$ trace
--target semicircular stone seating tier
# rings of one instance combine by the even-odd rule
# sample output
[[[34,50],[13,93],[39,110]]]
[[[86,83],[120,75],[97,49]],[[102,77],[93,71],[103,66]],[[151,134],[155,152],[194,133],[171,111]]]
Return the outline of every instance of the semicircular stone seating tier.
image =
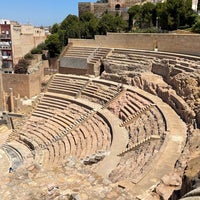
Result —
[[[150,100],[138,93],[131,89],[127,89],[122,95],[114,101],[108,105],[107,109],[109,110],[117,116],[122,120],[121,126],[123,126],[127,129],[129,140],[125,150],[120,154],[121,158],[119,165],[113,171],[110,175],[110,177],[114,182],[124,180],[124,179],[131,180],[131,182],[137,183],[140,178],[144,175],[148,166],[153,160],[156,155],[159,151],[164,141],[167,128],[166,125],[166,120],[163,115],[159,108]]]
[[[28,146],[37,161],[45,166],[49,166],[49,164],[56,164],[71,156],[75,157],[79,159],[84,158],[88,155],[92,155],[99,151],[105,151],[109,150],[112,142],[112,131],[108,123],[103,119],[101,115],[90,107],[72,100],[65,97],[61,97],[48,93],[43,96],[34,112],[19,132],[19,141]]]
[[[159,152],[164,152],[166,157],[173,154],[174,158],[170,161],[166,158],[168,163],[172,163],[179,155],[179,151],[181,147],[182,135],[175,135],[171,143],[173,147],[175,142],[179,144],[174,151],[168,153],[163,151],[162,147],[167,145],[165,141],[169,134],[168,125],[171,130],[175,127],[174,122],[168,123],[170,117],[175,116],[174,111],[171,116],[171,109],[158,98],[142,91],[137,88],[109,81],[93,78],[71,75],[55,74],[49,86],[48,90],[39,101],[37,106],[31,116],[17,134],[17,141],[27,146],[30,150],[34,159],[43,166],[47,168],[52,165],[56,165],[65,161],[70,156],[81,159],[87,164],[89,158],[89,163],[95,154],[99,152],[109,152],[93,169],[102,176],[109,177],[113,182],[126,180],[132,183],[138,183],[150,170],[151,165],[154,160],[159,158]],[[178,122],[181,118],[176,117]]]

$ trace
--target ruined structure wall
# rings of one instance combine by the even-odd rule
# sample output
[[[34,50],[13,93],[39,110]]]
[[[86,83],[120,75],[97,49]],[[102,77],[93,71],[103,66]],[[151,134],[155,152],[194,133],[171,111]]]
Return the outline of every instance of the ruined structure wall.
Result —
[[[94,6],[94,15],[97,17],[101,17],[103,14],[104,13],[108,10],[109,10],[109,5],[106,3],[95,3]]]
[[[79,3],[78,6],[79,11],[79,15],[80,17],[83,13],[88,12],[90,12],[94,14],[96,17],[100,17],[105,11],[109,10],[109,4],[107,3],[89,3],[83,2],[85,3]]]
[[[2,80],[2,74],[0,71],[0,111],[2,111],[3,105],[3,93]]]
[[[19,93],[22,97],[27,96],[28,98],[29,94],[29,80],[28,82],[29,77],[28,75],[22,74],[2,74],[3,81],[3,85],[4,91],[8,93],[9,92],[9,88],[13,88],[14,94],[14,96],[17,96]]]
[[[40,68],[40,69],[35,72],[31,74],[2,74],[3,86],[3,88],[5,92],[9,92],[9,88],[13,88],[13,94],[14,96],[18,96],[19,93],[21,97],[25,97],[26,95],[29,99],[30,98],[40,93],[41,91],[41,85],[42,79],[44,76],[44,69],[42,65]]]
[[[41,84],[44,77],[44,68],[42,65],[36,72],[29,75],[29,97],[32,97],[39,94],[41,91]]]
[[[188,54],[196,55],[200,55],[200,35],[196,34],[142,34],[122,33],[109,33],[105,36],[97,35],[93,41],[93,39],[89,40],[85,39],[69,39],[69,42],[72,42],[74,46],[93,46],[98,47],[119,48],[137,49],[146,50],[153,50],[155,49],[157,43],[158,50],[161,51]]]
[[[93,3],[88,2],[84,2],[84,3],[79,2],[78,4],[79,16],[80,16],[85,12],[90,12],[94,13],[93,8],[94,7]]]

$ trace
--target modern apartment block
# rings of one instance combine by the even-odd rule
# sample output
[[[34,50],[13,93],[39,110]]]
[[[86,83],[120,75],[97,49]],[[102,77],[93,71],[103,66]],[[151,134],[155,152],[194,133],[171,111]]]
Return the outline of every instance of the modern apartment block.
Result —
[[[26,54],[32,49],[42,42],[44,42],[46,38],[45,30],[42,29],[31,25],[30,24],[22,25],[17,22],[3,19],[0,19],[0,60],[1,58],[0,64],[0,68],[5,72],[10,73],[13,71],[13,67],[18,63],[19,59],[23,57]]]
[[[2,69],[8,68],[12,68],[13,64],[12,48],[11,31],[11,25],[9,20],[2,20],[1,18],[0,23],[0,43],[1,59]]]

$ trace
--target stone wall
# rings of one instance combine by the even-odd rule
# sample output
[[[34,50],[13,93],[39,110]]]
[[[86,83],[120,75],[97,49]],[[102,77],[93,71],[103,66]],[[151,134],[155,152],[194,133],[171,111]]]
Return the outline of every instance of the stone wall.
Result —
[[[64,74],[70,74],[83,75],[87,74],[87,71],[89,71],[85,68],[86,69],[82,68],[83,69],[77,68],[73,68],[59,67],[59,73]]]
[[[154,50],[156,46],[156,42],[159,51],[163,51],[177,53],[196,55],[200,55],[200,35],[198,34],[151,34],[143,33],[145,34],[123,33],[109,33],[106,35],[97,35],[96,34],[95,39],[69,39],[69,42],[72,42],[74,46],[93,46],[97,47],[120,48],[134,49],[147,50]]]
[[[13,88],[13,94],[14,96],[18,96],[18,94],[22,97],[28,96],[26,97],[30,98],[36,95],[38,95],[41,91],[41,83],[44,76],[44,68],[43,66],[39,66],[41,67],[36,71],[34,73],[28,74],[2,74],[3,86],[3,88],[5,92],[9,92],[9,88]]]
[[[94,14],[96,17],[100,17],[109,9],[109,5],[106,3],[98,3],[94,4]]]
[[[92,12],[93,14],[92,6],[93,8],[93,3],[87,2],[79,2],[78,4],[79,16],[80,16],[85,12]]]
[[[2,97],[3,96],[3,92],[2,81],[2,74],[0,71],[0,96]],[[0,98],[0,112],[2,110],[3,106],[2,98]]]
[[[80,16],[85,12],[89,12],[93,13],[96,17],[101,17],[103,13],[107,12],[107,11],[112,14],[116,15],[116,8],[115,10],[116,5],[120,5],[120,12],[117,11],[117,13],[122,14],[121,12],[126,12],[126,14],[123,14],[122,17],[127,20],[128,20],[127,15],[126,15],[129,8],[134,5],[141,2],[138,0],[121,0],[115,1],[111,0],[107,2],[109,3],[102,3],[84,2],[79,2],[78,7],[79,12],[79,16]]]
[[[66,57],[62,57],[60,60],[60,67],[75,68],[84,69],[82,68],[87,68],[87,60],[86,58],[82,58]]]

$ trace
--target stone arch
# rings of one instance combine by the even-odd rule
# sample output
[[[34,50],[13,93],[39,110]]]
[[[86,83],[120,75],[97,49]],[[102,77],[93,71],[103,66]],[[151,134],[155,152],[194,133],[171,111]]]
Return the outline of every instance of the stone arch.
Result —
[[[115,10],[120,10],[121,6],[120,4],[116,4],[115,6]]]

